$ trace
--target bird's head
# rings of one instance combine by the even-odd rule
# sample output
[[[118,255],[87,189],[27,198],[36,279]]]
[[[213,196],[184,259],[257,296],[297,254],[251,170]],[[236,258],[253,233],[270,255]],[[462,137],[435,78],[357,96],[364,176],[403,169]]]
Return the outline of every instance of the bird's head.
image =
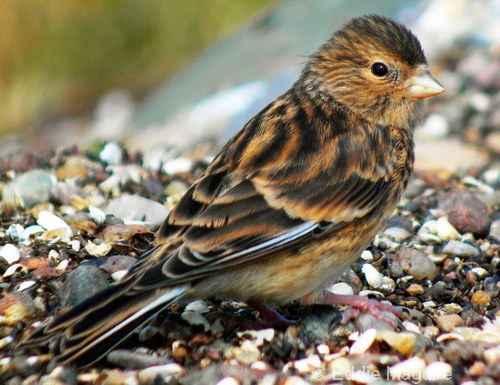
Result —
[[[408,125],[412,127],[416,124],[419,114],[419,100],[444,92],[444,88],[430,75],[423,50],[416,36],[404,26],[382,16],[371,15],[353,19],[331,37],[311,59],[302,75],[311,92],[325,95],[354,113],[359,114],[363,119],[380,124],[394,125],[402,128]]]

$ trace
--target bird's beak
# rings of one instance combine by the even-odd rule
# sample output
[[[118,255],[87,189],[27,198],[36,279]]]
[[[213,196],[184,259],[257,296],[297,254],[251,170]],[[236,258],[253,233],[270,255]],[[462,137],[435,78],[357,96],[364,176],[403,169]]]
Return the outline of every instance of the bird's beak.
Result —
[[[446,92],[442,85],[433,78],[427,70],[423,70],[420,74],[416,75],[410,79],[410,83],[408,90],[409,96],[418,99],[423,99]]]

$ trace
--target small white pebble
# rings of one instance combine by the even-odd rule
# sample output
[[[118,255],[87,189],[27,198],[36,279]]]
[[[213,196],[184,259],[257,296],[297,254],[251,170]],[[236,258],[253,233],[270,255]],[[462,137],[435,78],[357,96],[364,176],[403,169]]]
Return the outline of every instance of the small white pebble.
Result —
[[[18,291],[22,291],[27,289],[31,287],[36,284],[36,281],[32,280],[27,280],[29,281],[25,281],[20,284],[18,289],[16,290]]]
[[[423,307],[426,308],[433,308],[437,306],[437,305],[434,301],[430,300],[432,301],[427,301],[422,303]]]
[[[240,383],[238,380],[233,377],[226,377],[217,383],[217,385],[239,385]]]
[[[489,96],[482,92],[478,92],[471,95],[467,98],[469,102],[472,107],[481,112],[485,112],[490,108],[491,104],[491,99]]]
[[[94,206],[90,205],[88,208],[90,216],[97,224],[101,224],[102,223],[106,220],[106,215],[103,211],[98,208]]]
[[[206,302],[202,300],[199,300],[191,302],[185,306],[185,311],[194,311],[200,313],[207,313],[210,311]]]
[[[170,159],[164,164],[163,168],[162,168],[165,173],[169,175],[173,175],[178,173],[182,173],[189,172],[191,169],[192,165],[192,161],[188,159],[183,157],[179,157],[179,158]]]
[[[323,355],[327,355],[330,354],[330,350],[328,346],[329,345],[323,344],[318,344],[316,348],[319,354]]]
[[[120,270],[111,274],[111,278],[112,278],[114,282],[120,282],[126,274],[127,274],[128,270]]]
[[[73,251],[80,251],[81,247],[81,245],[80,241],[76,240],[71,240],[69,243]]]
[[[254,361],[250,366],[251,369],[257,370],[261,370],[263,371],[268,370],[267,364],[263,361]]]
[[[364,250],[361,254],[361,258],[366,261],[368,262],[372,262],[374,259],[374,257],[372,252],[368,250]]]
[[[374,288],[378,288],[381,284],[382,283],[383,275],[375,268],[372,265],[368,264],[364,264],[362,267],[362,272],[364,273],[366,281],[367,281],[370,286]]]
[[[390,380],[400,380],[404,379],[415,380],[415,381],[423,379],[424,371],[426,367],[425,361],[421,358],[417,357],[413,357],[398,363],[390,367],[389,366]]]
[[[17,223],[15,224],[10,225],[6,231],[6,235],[13,239],[19,239],[21,235],[24,230],[24,227]]]
[[[67,259],[63,260],[54,268],[57,270],[62,271],[66,270],[69,264],[69,260]]]
[[[413,332],[418,334],[422,334],[421,333],[419,326],[411,322],[405,320],[404,322],[403,320],[403,325],[407,331]]]
[[[42,226],[38,225],[33,225],[23,229],[25,230],[21,233],[20,238],[22,240],[29,240],[29,238],[33,235],[40,234],[44,232],[45,230]]]
[[[199,313],[191,311],[184,311],[181,316],[181,318],[187,322],[192,325],[196,325],[203,326],[204,331],[206,332],[210,329],[210,325],[208,321]]]
[[[447,218],[439,218],[436,222],[436,228],[435,226],[436,235],[443,241],[448,241],[454,239],[458,239],[460,235],[458,231],[448,222]]]
[[[123,151],[119,144],[115,142],[110,142],[105,144],[98,157],[104,162],[108,164],[114,165],[121,164],[123,159]]]
[[[352,295],[355,293],[354,292],[351,286],[346,283],[342,282],[340,282],[330,286],[329,291],[334,294],[347,295]]]
[[[452,366],[448,363],[436,361],[431,363],[425,368],[424,377],[426,381],[433,382],[444,380],[451,380],[452,372]]]
[[[1,257],[10,265],[14,263],[19,261],[20,257],[20,252],[18,248],[15,245],[11,244],[5,244],[0,250],[0,257]]]
[[[45,229],[49,231],[54,230],[60,229],[64,229],[66,237],[70,238],[73,234],[71,229],[69,225],[65,221],[54,214],[48,211],[40,211],[38,216],[37,223]]]
[[[377,333],[375,329],[371,328],[362,333],[359,337],[353,344],[350,349],[350,354],[362,354],[366,352],[371,346],[375,340]]]
[[[60,253],[57,250],[53,249],[49,251],[48,255],[48,259],[49,261],[54,263],[59,261],[60,257]]]

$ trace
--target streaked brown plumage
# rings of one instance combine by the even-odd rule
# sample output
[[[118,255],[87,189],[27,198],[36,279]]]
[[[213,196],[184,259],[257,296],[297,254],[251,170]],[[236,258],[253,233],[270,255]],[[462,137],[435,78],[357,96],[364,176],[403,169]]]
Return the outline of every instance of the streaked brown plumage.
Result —
[[[173,302],[216,295],[267,304],[279,304],[302,298],[320,298],[324,287],[343,272],[362,251],[394,209],[408,181],[413,163],[413,131],[420,114],[419,99],[443,92],[442,88],[428,73],[425,57],[418,41],[405,27],[381,16],[367,16],[351,20],[314,54],[293,87],[253,118],[222,150],[200,179],[190,188],[160,228],[153,249],[136,264],[121,283],[108,289],[66,313],[36,333],[27,344],[34,345],[50,341],[57,361],[85,365],[97,360],[140,325]]]

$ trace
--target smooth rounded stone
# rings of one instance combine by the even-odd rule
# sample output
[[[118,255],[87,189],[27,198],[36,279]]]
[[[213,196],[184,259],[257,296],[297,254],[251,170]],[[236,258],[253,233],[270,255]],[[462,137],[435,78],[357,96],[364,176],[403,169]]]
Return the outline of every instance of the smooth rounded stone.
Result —
[[[345,295],[353,295],[354,293],[353,288],[348,284],[344,282],[341,282],[334,284],[329,287],[328,290],[329,291],[334,294]]]
[[[106,272],[110,275],[118,271],[129,270],[131,266],[137,262],[137,259],[134,258],[127,255],[115,255],[108,257],[102,265],[100,265],[100,269]]]
[[[491,298],[489,294],[482,290],[478,290],[472,295],[471,300],[472,304],[477,305],[482,305],[487,306],[491,303]]]
[[[377,330],[370,328],[361,334],[352,345],[349,352],[351,355],[356,354],[362,354],[366,352],[370,348],[374,342],[377,335]]]
[[[199,313],[192,311],[184,311],[180,317],[191,325],[196,326],[201,326],[206,333],[210,330],[210,325],[206,318],[202,315]]]
[[[11,206],[19,206],[27,208],[31,208],[38,204],[49,202],[51,188],[56,182],[56,178],[52,174],[42,170],[34,169],[20,175],[11,181],[5,184],[3,188],[2,196],[4,204]]]
[[[125,222],[130,221],[142,221],[149,224],[153,227],[159,227],[168,214],[169,210],[159,203],[136,195],[124,195],[112,200],[104,210],[106,214],[115,216]]]
[[[86,178],[88,175],[88,171],[87,166],[89,162],[88,159],[80,156],[73,156],[66,159],[65,163],[56,170],[56,176],[59,180],[63,180],[79,178]]]
[[[162,168],[162,171],[169,175],[174,175],[180,173],[185,173],[190,171],[193,166],[193,162],[191,160],[184,157],[176,157],[178,158],[173,158],[166,161]]]
[[[437,361],[429,364],[425,369],[424,373],[424,377],[426,381],[433,382],[448,380],[452,380],[452,373],[453,369],[450,364],[443,362]]]
[[[398,363],[390,367],[390,371],[391,379],[396,380],[408,379],[420,382],[424,377],[424,373],[426,366],[426,361],[419,357],[414,357]]]
[[[475,247],[469,244],[459,241],[455,240],[451,240],[443,247],[443,253],[454,256],[463,257],[474,257],[476,258],[480,256],[480,251]]]
[[[491,223],[488,238],[490,239],[497,243],[500,243],[500,220],[497,220]]]
[[[464,322],[460,315],[456,314],[445,314],[437,317],[437,326],[442,330],[446,332],[451,331],[455,328],[458,327],[463,326]]]
[[[0,248],[0,257],[2,258],[10,265],[19,261],[20,257],[20,252],[18,248],[18,247],[13,244],[8,243],[4,245],[4,246]]]
[[[484,290],[490,297],[495,298],[499,296],[500,294],[500,276],[498,275],[493,275],[495,276],[485,278],[484,281]]]
[[[6,293],[0,300],[0,313],[8,317],[8,323],[14,324],[20,321],[24,321],[27,319],[32,317],[36,312],[36,307],[30,295],[26,293],[22,292]]]
[[[417,334],[409,332],[397,332],[389,330],[378,330],[376,334],[377,340],[381,340],[385,341],[385,342],[399,353],[405,356],[408,356],[414,353],[417,342]]]
[[[460,235],[459,233],[453,226],[446,218],[439,218],[436,222],[436,226],[435,228],[436,234],[440,239],[442,241],[447,241],[453,239],[458,239]]]
[[[149,367],[155,365],[164,365],[170,363],[171,359],[165,357],[149,355],[138,353],[128,350],[120,349],[111,351],[106,357],[108,362],[117,366],[129,369],[141,369]]]
[[[384,276],[375,268],[372,265],[368,264],[363,264],[362,268],[362,272],[364,273],[366,281],[367,281],[370,286],[374,288],[378,288],[381,284]]]
[[[500,169],[496,169],[492,168],[492,169],[487,170],[483,173],[482,177],[486,183],[492,186],[498,186],[500,183]]]
[[[48,231],[52,231],[62,229],[65,235],[65,236],[69,238],[73,236],[73,233],[69,225],[62,219],[56,215],[48,211],[40,211],[38,215],[37,223],[41,226]]]
[[[381,319],[376,317],[368,312],[362,312],[354,321],[355,327],[356,325],[356,330],[365,331],[370,329],[381,330],[393,330],[393,327],[388,323]],[[398,323],[395,315],[393,322]],[[388,313],[387,316],[391,317]]]
[[[124,149],[119,143],[115,142],[107,142],[104,146],[99,155],[100,160],[107,164],[113,165],[117,165],[122,163],[124,155]]]
[[[61,300],[61,307],[72,307],[77,305],[105,288],[109,287],[107,276],[103,271],[96,267],[91,265],[81,265],[69,274],[61,288],[57,291]]]
[[[392,240],[396,242],[402,242],[407,239],[411,237],[412,234],[405,229],[400,227],[389,227],[383,231],[383,234],[388,237]]]
[[[157,383],[157,378],[161,378],[165,380],[172,379],[172,377],[176,377],[184,374],[186,370],[180,365],[176,363],[167,363],[169,364],[148,367],[138,372],[137,377],[141,383]]]
[[[482,235],[487,233],[490,222],[486,205],[476,195],[469,192],[459,191],[453,194],[450,198],[450,203],[447,212],[449,222],[461,233],[472,233],[476,235]]]
[[[403,269],[406,273],[412,276],[417,279],[434,279],[437,275],[439,271],[433,261],[424,253],[418,250],[407,248],[401,248],[394,256],[395,259],[400,262]]]
[[[374,257],[372,252],[368,250],[364,250],[361,254],[360,258],[368,262],[372,262],[374,261]]]

